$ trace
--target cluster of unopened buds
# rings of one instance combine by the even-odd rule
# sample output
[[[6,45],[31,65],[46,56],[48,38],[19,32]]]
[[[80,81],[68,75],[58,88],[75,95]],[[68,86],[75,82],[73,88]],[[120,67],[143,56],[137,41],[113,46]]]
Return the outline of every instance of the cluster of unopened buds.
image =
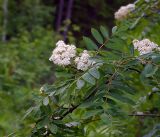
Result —
[[[51,62],[52,60],[54,64],[61,66],[67,66],[72,64],[72,63],[76,64],[77,69],[80,70],[85,71],[95,63],[96,62],[90,59],[91,58],[87,50],[84,50],[83,53],[80,54],[80,56],[76,56],[76,46],[74,45],[69,45],[65,44],[65,42],[61,40],[56,43],[56,47],[53,51],[51,57],[49,59]]]
[[[125,6],[121,6],[119,10],[116,12],[115,13],[115,19],[118,20],[122,20],[126,18],[129,14],[131,12],[134,10],[135,10],[135,4],[129,4]]]
[[[158,45],[153,42],[152,42],[148,39],[144,39],[140,41],[138,40],[133,40],[134,49],[138,50],[140,55],[146,54],[154,51],[155,50],[159,51],[160,49],[160,47]]]

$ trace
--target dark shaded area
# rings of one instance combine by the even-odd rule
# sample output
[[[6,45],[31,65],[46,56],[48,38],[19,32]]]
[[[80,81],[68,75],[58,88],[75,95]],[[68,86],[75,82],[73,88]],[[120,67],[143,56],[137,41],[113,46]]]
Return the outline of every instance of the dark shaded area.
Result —
[[[23,1],[17,0],[13,1],[9,1],[8,6],[8,13],[7,34],[7,38],[8,40],[23,30],[27,30],[31,32],[35,27],[40,26],[45,28],[49,28],[58,31],[63,32],[60,34],[63,34],[65,38],[66,37],[68,30],[72,32],[74,36],[79,37],[83,35],[88,35],[90,32],[90,28],[92,27],[96,27],[102,25],[108,26],[108,28],[111,28],[114,24],[114,13],[120,6],[125,5],[134,1],[135,0],[127,0],[129,1],[123,0],[84,0],[86,1],[78,0],[34,0],[36,1],[27,0]],[[0,22],[2,25],[5,18],[4,16],[3,18],[3,10],[2,13],[2,21]],[[67,19],[68,21],[65,20]]]

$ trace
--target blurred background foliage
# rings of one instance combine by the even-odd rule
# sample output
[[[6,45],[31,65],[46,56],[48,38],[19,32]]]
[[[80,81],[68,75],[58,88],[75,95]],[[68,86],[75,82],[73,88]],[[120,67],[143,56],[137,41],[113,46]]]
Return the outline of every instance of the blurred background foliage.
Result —
[[[62,5],[61,0],[0,0],[0,37],[1,38],[0,45],[0,136],[8,135],[8,134],[16,132],[17,130],[21,130],[21,136],[27,136],[32,126],[32,118],[25,120],[22,119],[27,109],[34,104],[33,98],[39,93],[40,86],[46,83],[53,83],[55,76],[54,75],[55,67],[49,63],[48,59],[55,44],[58,39],[63,39],[65,35],[67,35],[67,41],[75,43],[79,45],[82,39],[82,35],[90,36],[90,28],[92,27],[96,28],[103,24],[111,32],[111,27],[115,25],[114,17],[114,13],[121,6],[135,1],[133,0],[74,0],[72,4],[71,15],[68,19],[67,16],[67,12],[69,5],[67,5],[70,0],[64,0],[62,15],[59,10]],[[160,24],[157,22],[160,21],[160,16],[157,17],[141,21],[135,29],[134,33],[130,32],[130,37],[135,38],[148,37],[159,45],[160,43],[159,34]],[[137,137],[138,137],[138,131],[134,130],[143,122],[138,118],[133,118],[124,122],[131,123],[127,129],[132,133],[137,132]],[[152,108],[153,102],[150,101],[139,107],[143,110],[148,107]],[[150,118],[144,121],[144,123],[151,123],[150,131],[152,128],[156,119]],[[144,133],[148,133],[148,127],[144,126]],[[154,98],[157,105],[159,104],[157,97]],[[111,126],[109,130],[115,129],[114,125]],[[95,129],[94,124],[89,127]],[[58,20],[61,16],[61,21],[59,24]],[[68,26],[67,34],[64,33]],[[7,7],[7,12],[5,12],[5,7]],[[96,137],[96,135],[93,131],[94,136]],[[92,133],[89,135],[93,137]],[[153,109],[154,112],[157,109]],[[119,132],[118,128],[116,132]]]

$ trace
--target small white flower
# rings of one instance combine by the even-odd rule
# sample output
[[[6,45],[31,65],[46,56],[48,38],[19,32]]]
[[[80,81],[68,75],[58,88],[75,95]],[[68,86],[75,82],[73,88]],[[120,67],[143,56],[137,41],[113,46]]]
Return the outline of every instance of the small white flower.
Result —
[[[156,45],[153,41],[152,43],[149,39],[144,39],[140,41],[137,40],[133,40],[134,49],[137,49],[139,51],[140,55],[146,54],[152,52],[154,51],[152,50],[159,50],[160,49],[157,44]]]
[[[71,59],[76,56],[76,47],[73,45],[67,45],[64,43],[65,42],[61,40],[56,43],[56,47],[53,51],[51,57],[49,59],[51,62],[52,60],[54,64],[61,66],[66,66],[71,64]]]
[[[84,50],[83,53],[80,54],[80,57],[76,57],[75,60],[76,66],[77,64],[77,69],[80,70],[85,71],[91,66],[96,63],[94,62],[96,61],[92,61],[90,58],[90,55],[89,55],[87,50]]]
[[[115,13],[115,19],[120,20],[122,20],[126,18],[131,11],[135,10],[135,5],[133,4],[129,4],[126,6],[121,6],[119,10],[116,12]]]

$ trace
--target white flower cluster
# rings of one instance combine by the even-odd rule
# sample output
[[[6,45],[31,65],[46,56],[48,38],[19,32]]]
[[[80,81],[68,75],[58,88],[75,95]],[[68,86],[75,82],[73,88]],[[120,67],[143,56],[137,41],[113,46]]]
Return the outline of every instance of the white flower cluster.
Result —
[[[115,13],[115,19],[120,20],[122,20],[127,17],[130,12],[134,10],[135,10],[135,5],[133,4],[129,4],[126,6],[121,6],[119,10],[116,12]]]
[[[159,50],[160,49],[157,44],[156,45],[153,41],[152,43],[149,39],[144,39],[140,41],[137,40],[133,40],[134,49],[137,49],[139,51],[140,55],[146,54],[152,52],[154,50]]]
[[[73,62],[77,65],[77,69],[80,70],[86,71],[87,69],[95,63],[95,61],[91,60],[87,50],[84,50],[83,53],[80,54],[80,57],[76,57],[76,47],[73,45],[67,45],[64,43],[65,42],[61,40],[56,43],[56,47],[53,51],[51,57],[49,59],[51,62],[52,60],[54,64],[61,66],[65,66],[69,65]]]
[[[88,54],[87,50],[84,50],[83,53],[82,52],[80,57],[76,57],[75,62],[77,66],[77,69],[80,70],[85,71],[91,66],[96,63],[94,62],[96,61],[94,61],[90,59],[90,55]]]
[[[53,61],[53,63],[58,65],[61,66],[66,66],[70,64],[71,64],[71,59],[76,56],[76,47],[73,45],[67,45],[63,42],[65,41],[61,41],[61,40],[56,43],[56,48],[53,50],[52,55],[49,59],[51,61]]]

